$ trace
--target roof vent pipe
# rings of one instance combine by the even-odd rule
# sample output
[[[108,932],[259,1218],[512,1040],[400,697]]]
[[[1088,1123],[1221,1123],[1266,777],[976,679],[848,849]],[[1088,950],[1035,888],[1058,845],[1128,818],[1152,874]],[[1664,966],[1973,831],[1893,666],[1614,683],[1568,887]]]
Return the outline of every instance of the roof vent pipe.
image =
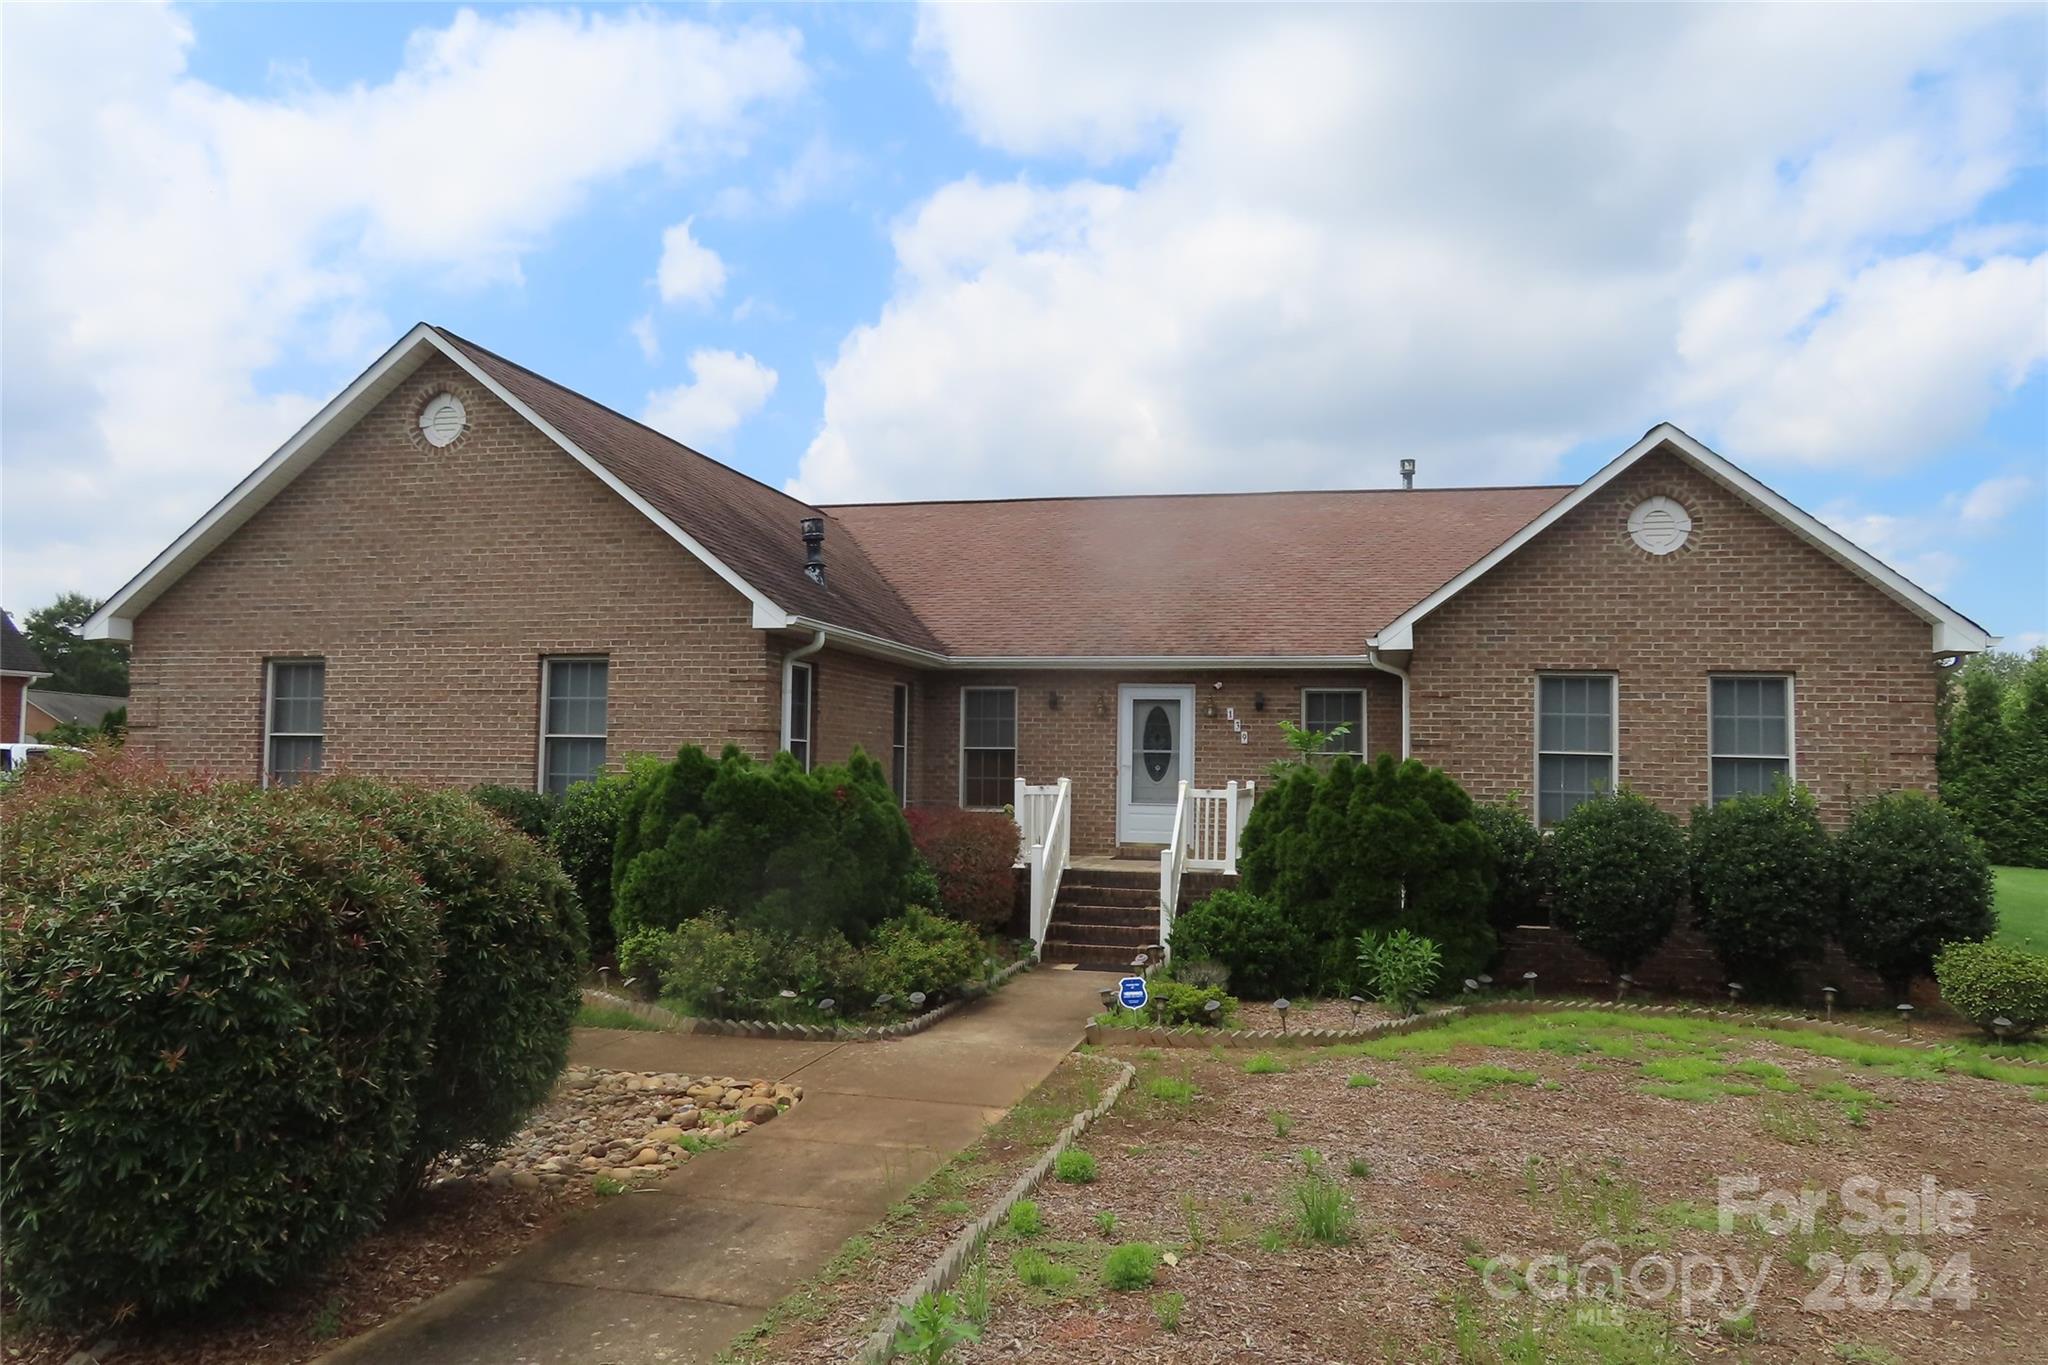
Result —
[[[824,519],[820,517],[805,517],[800,519],[801,534],[805,545],[804,572],[809,579],[820,586],[825,585],[825,565],[822,549],[824,534]]]
[[[1403,458],[1399,465],[1403,490],[1413,490],[1416,467],[1416,461],[1412,458]]]

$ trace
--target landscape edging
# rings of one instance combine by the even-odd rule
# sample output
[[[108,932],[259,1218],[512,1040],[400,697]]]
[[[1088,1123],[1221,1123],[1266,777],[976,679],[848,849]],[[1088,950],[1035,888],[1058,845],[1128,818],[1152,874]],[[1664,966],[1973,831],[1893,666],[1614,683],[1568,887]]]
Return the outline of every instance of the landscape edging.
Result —
[[[1523,1013],[1565,1010],[1595,1010],[1608,1012],[1709,1018],[1722,1022],[1760,1027],[1784,1028],[1931,1051],[1945,1050],[1948,1045],[1940,1041],[1920,1039],[1868,1025],[1814,1018],[1807,1015],[1761,1013],[1692,1005],[1635,1004],[1605,1000],[1546,997],[1481,1001],[1462,1007],[1472,1013]],[[2009,1057],[1991,1057],[2000,1064],[2039,1068],[2048,1076],[2048,1063]]]
[[[812,1041],[867,1042],[904,1038],[925,1031],[962,1008],[992,993],[1034,962],[1025,957],[1001,970],[984,988],[949,1001],[912,1018],[883,1025],[819,1025],[762,1021],[708,1019],[680,1016],[660,1006],[619,996],[597,988],[583,987],[583,1003],[603,1008],[619,1009],[667,1031],[738,1037]]]
[[[1044,1182],[1058,1159],[1085,1130],[1110,1110],[1136,1077],[1136,1067],[1120,1062],[1121,1073],[1095,1105],[1075,1115],[1043,1154],[980,1217],[960,1231],[919,1278],[887,1305],[883,1322],[871,1334],[855,1359],[862,1365],[886,1365],[894,1356],[894,1345],[906,1312],[927,1294],[937,1295],[949,1288],[1013,1207]]]
[[[1440,1026],[1463,1016],[1469,1007],[1456,1004],[1397,1019],[1385,1019],[1347,1029],[1261,1030],[1223,1029],[1192,1025],[1177,1028],[1154,1026],[1131,1028],[1101,1025],[1091,1021],[1086,1028],[1086,1041],[1093,1045],[1131,1044],[1151,1046],[1188,1047],[1215,1045],[1240,1048],[1279,1046],[1322,1046],[1365,1041]]]

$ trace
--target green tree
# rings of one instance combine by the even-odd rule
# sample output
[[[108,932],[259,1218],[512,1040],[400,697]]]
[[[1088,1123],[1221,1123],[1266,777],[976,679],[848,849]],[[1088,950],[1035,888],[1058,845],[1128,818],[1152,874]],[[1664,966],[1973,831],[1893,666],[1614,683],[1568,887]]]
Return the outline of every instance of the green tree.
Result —
[[[51,671],[51,676],[38,684],[44,689],[106,696],[125,696],[129,689],[127,644],[114,641],[84,639],[81,627],[102,603],[78,592],[61,593],[52,604],[29,613],[23,622],[23,633]]]
[[[1942,802],[1956,813],[1983,844],[1993,863],[2048,867],[2048,649],[2038,648],[2027,655],[1995,653],[1975,657],[1944,681],[1943,718],[1938,763]]]

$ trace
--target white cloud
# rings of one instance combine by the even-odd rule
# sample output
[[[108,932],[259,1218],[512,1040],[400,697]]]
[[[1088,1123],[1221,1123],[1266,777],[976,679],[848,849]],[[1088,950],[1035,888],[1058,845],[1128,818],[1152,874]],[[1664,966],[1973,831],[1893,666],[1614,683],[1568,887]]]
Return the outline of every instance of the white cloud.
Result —
[[[686,219],[664,231],[662,239],[663,247],[657,273],[657,285],[663,303],[707,305],[722,293],[726,280],[726,266],[717,253],[697,242],[692,234],[693,219]]]
[[[260,98],[231,94],[190,74],[191,28],[169,7],[27,7],[9,9],[4,54],[4,263],[5,589],[10,605],[31,606],[66,586],[107,593],[259,460],[417,313],[390,319],[378,304],[385,288],[519,282],[521,257],[603,185],[635,169],[692,175],[742,150],[752,112],[801,88],[806,77],[796,34],[780,27],[707,25],[649,10],[460,12],[443,27],[416,31],[388,80],[325,89],[299,76]],[[267,370],[333,365],[299,392],[276,387]]]
[[[734,185],[721,190],[712,199],[709,212],[717,217],[744,218],[787,213],[817,200],[847,183],[865,167],[862,156],[837,146],[825,133],[815,133],[789,163],[772,174],[762,189]]]
[[[661,352],[660,338],[651,313],[642,315],[629,324],[628,330],[641,352],[644,360],[651,364],[658,362]]]
[[[2000,646],[2001,651],[2024,654],[2048,645],[2048,632],[2032,631],[2023,631],[2006,636]]]
[[[777,386],[778,374],[748,354],[701,348],[688,358],[693,380],[649,394],[642,420],[684,444],[700,450],[721,448],[737,426],[762,408]]]
[[[2038,483],[2026,475],[2000,475],[1983,480],[1972,488],[1943,496],[1931,509],[1908,513],[1889,513],[1870,510],[1854,498],[1839,498],[1822,507],[1818,516],[1829,525],[1933,592],[1945,592],[1965,565],[1954,547],[1961,541],[1960,530],[1975,538],[1991,533],[2033,494]]]
[[[813,499],[1036,491],[1390,483],[1398,457],[1416,456],[1431,482],[1548,477],[1563,450],[1675,417],[1744,463],[1906,466],[1977,426],[2043,358],[2043,257],[2013,254],[2035,239],[1961,224],[2027,158],[2042,87],[2019,21],[1972,9],[1339,7],[1327,9],[958,6],[923,12],[919,54],[971,133],[1004,152],[1117,166],[1114,177],[963,179],[940,188],[895,225],[896,286],[874,320],[849,334],[827,369],[824,419],[791,487]]]

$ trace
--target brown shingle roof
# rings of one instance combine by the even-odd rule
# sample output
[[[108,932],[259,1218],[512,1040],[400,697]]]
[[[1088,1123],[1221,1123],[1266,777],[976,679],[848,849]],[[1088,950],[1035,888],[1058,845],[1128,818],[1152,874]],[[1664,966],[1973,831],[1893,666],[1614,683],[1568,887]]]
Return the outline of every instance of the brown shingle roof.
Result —
[[[435,329],[481,369],[777,605],[789,612],[920,648],[937,649],[939,644],[851,537],[828,526],[825,549],[828,571],[825,587],[812,583],[802,570],[804,551],[798,521],[817,510],[445,329]]]
[[[950,653],[964,656],[1360,655],[1375,632],[1512,535],[1569,491],[1567,486],[1154,496],[854,505],[826,509],[856,539]]]
[[[1502,542],[1569,491],[1567,486],[1152,496],[852,505],[815,509],[442,328],[447,342],[785,611],[917,648],[962,656],[1358,656],[1373,633]],[[821,588],[803,575],[799,517],[826,514],[827,585]]]

